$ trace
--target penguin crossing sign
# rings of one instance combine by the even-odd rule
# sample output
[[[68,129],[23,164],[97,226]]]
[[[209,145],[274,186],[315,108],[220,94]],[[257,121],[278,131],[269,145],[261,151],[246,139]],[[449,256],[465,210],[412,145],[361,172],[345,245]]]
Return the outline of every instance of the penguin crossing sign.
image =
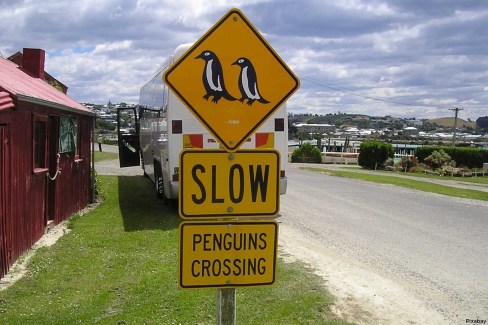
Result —
[[[182,288],[199,288],[218,287],[222,288],[267,285],[273,284],[276,277],[276,267],[278,224],[274,221],[243,221],[239,222],[182,222],[179,227],[179,262],[180,266],[179,281]]]
[[[243,150],[239,149],[264,122],[274,114],[299,87],[299,80],[239,9],[232,9],[225,15],[175,62],[164,72],[163,81],[226,150],[185,150],[180,153],[179,212],[183,218],[193,219],[200,218],[199,222],[184,222],[180,227],[180,287],[185,288],[214,287],[227,289],[236,287],[273,284],[275,278],[278,225],[275,221],[256,222],[242,221],[235,218],[272,218],[279,214],[280,172],[280,153],[276,150]],[[219,308],[221,323],[232,323],[229,319],[235,319],[235,302],[231,303],[231,291],[222,290],[220,297],[227,294],[227,299],[220,298],[219,303],[227,302],[225,307]],[[204,220],[216,218],[233,220],[218,223]]]
[[[227,151],[236,151],[299,87],[299,80],[240,10],[232,9],[212,27],[165,72],[163,79],[168,86]]]

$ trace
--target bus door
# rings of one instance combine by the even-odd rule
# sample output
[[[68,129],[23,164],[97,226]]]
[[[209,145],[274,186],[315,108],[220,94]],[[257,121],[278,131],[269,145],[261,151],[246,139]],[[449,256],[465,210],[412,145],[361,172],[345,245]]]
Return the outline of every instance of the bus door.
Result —
[[[140,153],[139,130],[139,123],[137,115],[137,107],[133,107],[129,108],[117,108],[117,123],[118,137],[119,159],[120,167],[140,166]]]

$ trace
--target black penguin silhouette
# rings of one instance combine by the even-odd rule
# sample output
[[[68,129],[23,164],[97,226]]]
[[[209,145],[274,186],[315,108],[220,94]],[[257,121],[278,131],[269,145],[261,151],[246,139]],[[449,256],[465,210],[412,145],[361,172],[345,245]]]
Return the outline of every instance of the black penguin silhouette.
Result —
[[[213,96],[212,102],[216,103],[223,97],[228,100],[233,101],[237,99],[230,95],[226,89],[224,82],[223,70],[220,62],[217,56],[211,51],[205,50],[199,55],[194,59],[203,59],[205,62],[205,66],[203,72],[202,80],[206,91],[206,94],[202,97],[206,100],[208,100],[210,96]]]
[[[256,72],[250,60],[246,58],[242,57],[235,61],[232,65],[238,65],[241,69],[238,82],[238,84],[242,97],[238,100],[243,103],[246,98],[247,100],[247,105],[252,105],[254,101],[257,101],[265,104],[270,102],[262,97],[258,89],[257,79]]]

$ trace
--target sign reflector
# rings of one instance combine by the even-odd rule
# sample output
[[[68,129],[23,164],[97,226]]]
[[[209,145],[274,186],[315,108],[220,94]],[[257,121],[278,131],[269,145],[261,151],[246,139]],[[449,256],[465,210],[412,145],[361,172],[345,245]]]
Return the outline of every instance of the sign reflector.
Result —
[[[267,221],[263,222],[184,222],[179,225],[179,283],[182,288],[193,288],[216,287],[226,288],[233,287],[268,285],[273,284],[275,279],[278,231],[278,224],[274,221]]]

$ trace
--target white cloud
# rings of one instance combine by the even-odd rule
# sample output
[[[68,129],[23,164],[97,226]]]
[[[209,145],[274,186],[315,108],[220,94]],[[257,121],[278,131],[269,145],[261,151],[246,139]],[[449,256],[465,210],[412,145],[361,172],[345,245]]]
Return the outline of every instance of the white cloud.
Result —
[[[289,101],[289,110],[325,114],[339,111],[374,115],[436,117],[449,115],[448,107],[455,105],[464,105],[463,115],[474,118],[486,115],[488,104],[488,10],[484,2],[448,0],[425,2],[402,0],[393,2],[357,0],[343,0],[338,2],[282,0],[217,1],[183,0],[82,0],[76,1],[58,0],[0,1],[2,6],[0,13],[0,52],[6,57],[25,47],[39,47],[47,51],[46,70],[69,86],[69,94],[80,102],[137,102],[140,87],[177,45],[194,41],[231,8],[236,7],[241,9],[298,76],[302,77],[301,88]]]
[[[115,42],[106,44],[100,44],[96,45],[95,50],[94,48],[93,54],[107,54],[111,52],[117,51],[126,50],[131,48],[132,42],[128,40],[124,40],[124,41]]]

